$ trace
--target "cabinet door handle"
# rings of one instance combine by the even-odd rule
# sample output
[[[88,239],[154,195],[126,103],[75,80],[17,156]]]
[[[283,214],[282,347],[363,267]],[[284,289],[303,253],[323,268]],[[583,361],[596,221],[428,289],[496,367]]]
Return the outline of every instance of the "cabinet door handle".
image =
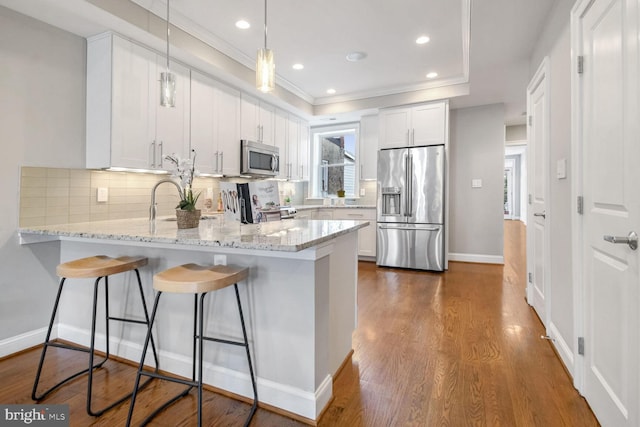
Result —
[[[224,165],[224,152],[222,151],[221,150],[219,154],[220,158],[220,166],[219,173],[223,173]]]
[[[154,139],[150,146],[151,162],[150,161],[151,168],[155,168],[156,152],[156,142]]]
[[[164,159],[163,150],[163,141],[161,140],[159,144],[159,147],[160,155],[158,163],[157,163],[159,168],[163,168],[163,157]]]

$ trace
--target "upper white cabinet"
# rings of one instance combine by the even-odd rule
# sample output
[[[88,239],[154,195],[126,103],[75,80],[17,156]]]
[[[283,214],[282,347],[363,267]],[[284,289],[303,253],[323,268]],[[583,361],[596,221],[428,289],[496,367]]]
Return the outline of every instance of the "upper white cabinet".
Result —
[[[239,135],[240,123],[240,92],[224,85],[209,77],[196,71],[191,72],[191,148],[196,150],[197,156],[197,168],[203,173],[234,176],[240,174],[240,139]]]
[[[289,137],[288,132],[288,114],[285,110],[276,109],[274,116],[274,145],[278,147],[279,151],[279,157],[280,161],[279,168],[279,172],[277,178],[282,179],[287,179],[289,170],[288,165],[287,151],[288,147],[288,141]]]
[[[309,135],[310,131],[309,124],[305,121],[280,109],[276,109],[274,119],[274,133],[275,145],[279,147],[280,163],[280,170],[277,178],[295,180],[308,180],[309,174]]]
[[[111,34],[104,34],[87,40],[87,99],[86,108],[87,130],[86,160],[88,168],[101,168],[116,167],[146,169],[162,169],[170,166],[163,164],[163,155],[174,153],[183,157],[188,155],[189,142],[190,84],[189,70],[177,64],[172,64],[171,71],[176,74],[178,95],[175,109],[159,106],[159,74],[166,61],[154,52],[127,40]]]
[[[275,108],[269,104],[264,103],[257,99],[243,93],[241,97],[241,136],[243,139],[274,145],[274,122]]]
[[[359,149],[358,158],[360,162],[359,178],[362,180],[377,180],[377,156],[378,148],[379,126],[379,119],[378,115],[362,116],[360,123],[359,144]]]
[[[448,101],[441,101],[408,107],[397,108],[380,111],[379,148],[389,148],[409,146],[445,144],[447,136],[448,118]]]

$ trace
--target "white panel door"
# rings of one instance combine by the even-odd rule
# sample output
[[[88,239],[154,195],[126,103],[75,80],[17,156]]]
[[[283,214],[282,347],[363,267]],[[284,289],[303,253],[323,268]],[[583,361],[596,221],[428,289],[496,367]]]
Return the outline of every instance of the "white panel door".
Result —
[[[619,239],[615,240],[604,236],[626,237],[632,232],[640,232],[640,175],[639,171],[640,149],[638,66],[638,0],[597,0],[581,2],[578,27],[579,46],[584,59],[584,71],[577,81],[581,91],[582,103],[578,109],[582,151],[582,180],[584,200],[584,215],[582,225],[582,260],[584,328],[584,376],[583,393],[602,426],[639,426],[638,410],[640,401],[638,368],[640,354],[638,350],[639,324],[639,295],[638,252]]]
[[[548,99],[548,60],[546,57],[528,87],[528,110],[529,114],[528,139],[530,145],[529,168],[530,173],[529,188],[529,201],[530,205],[527,230],[527,254],[528,274],[527,299],[536,311],[545,328],[548,328],[549,287],[548,270],[549,248],[549,241],[547,225],[549,209],[548,204],[548,151],[549,139],[548,118],[549,114]]]

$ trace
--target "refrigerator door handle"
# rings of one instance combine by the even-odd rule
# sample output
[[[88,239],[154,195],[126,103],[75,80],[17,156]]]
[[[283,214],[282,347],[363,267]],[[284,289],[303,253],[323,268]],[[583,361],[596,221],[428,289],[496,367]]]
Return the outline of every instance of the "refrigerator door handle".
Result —
[[[408,203],[407,217],[411,217],[412,215],[413,202],[412,198],[413,192],[413,155],[409,154],[408,159],[408,173],[407,188],[409,193],[409,197],[407,197]]]
[[[380,229],[396,230],[419,231],[438,231],[441,229],[438,227],[416,227],[397,225],[383,225],[379,224],[378,227]]]
[[[405,158],[405,178],[406,182],[404,194],[405,200],[404,207],[404,211],[403,216],[408,217],[410,212],[409,207],[409,202],[411,195],[411,193],[409,187],[410,174],[409,173],[409,155],[407,154]]]

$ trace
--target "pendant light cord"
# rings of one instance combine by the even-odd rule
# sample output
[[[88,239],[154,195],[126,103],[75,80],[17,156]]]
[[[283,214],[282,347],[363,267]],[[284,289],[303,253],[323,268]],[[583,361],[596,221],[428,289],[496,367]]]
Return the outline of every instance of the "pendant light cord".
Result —
[[[170,10],[170,0],[167,0],[167,28],[167,53],[166,58],[167,68],[167,72],[169,72],[169,56],[170,42],[169,44],[170,32],[169,16]]]
[[[264,48],[266,52],[267,46],[267,0],[265,0],[264,3],[264,8],[265,12],[264,17]]]

